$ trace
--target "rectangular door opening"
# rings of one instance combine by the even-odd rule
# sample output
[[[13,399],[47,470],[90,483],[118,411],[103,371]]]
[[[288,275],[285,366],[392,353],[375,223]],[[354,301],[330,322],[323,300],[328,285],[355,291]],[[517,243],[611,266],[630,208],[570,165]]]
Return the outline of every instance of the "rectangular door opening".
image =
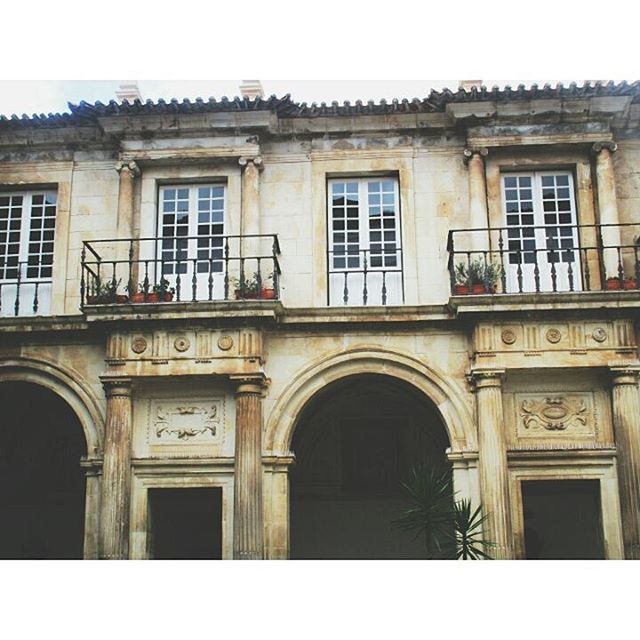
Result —
[[[149,543],[150,557],[157,559],[222,559],[222,488],[163,489],[149,489],[149,515],[150,521],[149,534],[150,538]]]
[[[601,517],[600,487],[598,480],[544,480],[544,481],[522,481],[522,493],[526,559],[605,559]]]

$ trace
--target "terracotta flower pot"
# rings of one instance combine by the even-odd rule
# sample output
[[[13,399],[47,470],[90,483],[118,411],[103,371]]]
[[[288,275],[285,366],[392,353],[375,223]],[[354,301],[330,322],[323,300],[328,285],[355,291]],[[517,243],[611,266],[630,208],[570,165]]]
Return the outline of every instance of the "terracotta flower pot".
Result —
[[[115,297],[115,303],[119,304],[123,304],[128,302],[129,300],[128,296],[123,294],[117,294]]]
[[[471,287],[471,293],[475,295],[488,293],[485,285],[483,284],[472,284]]]
[[[607,278],[605,285],[606,290],[620,290],[621,288],[621,283],[619,278],[615,278],[611,277],[612,278]]]
[[[165,302],[169,302],[173,300],[174,293],[168,291],[166,292],[164,292],[163,301]]]
[[[146,302],[145,301],[145,296],[144,292],[139,292],[132,294],[130,301],[135,304],[142,303]]]
[[[97,303],[98,297],[94,295],[88,295],[87,298],[86,304],[91,305],[93,305]]]
[[[276,297],[274,288],[263,288],[261,292],[261,296],[259,296],[263,299],[275,299]]]
[[[623,280],[622,287],[625,290],[630,290],[637,289],[637,283],[636,279],[632,278],[628,278]]]
[[[468,295],[469,293],[469,288],[467,285],[455,284],[454,287],[454,295]]]
[[[147,302],[150,303],[158,303],[160,299],[158,293],[153,292],[149,292],[147,295]]]

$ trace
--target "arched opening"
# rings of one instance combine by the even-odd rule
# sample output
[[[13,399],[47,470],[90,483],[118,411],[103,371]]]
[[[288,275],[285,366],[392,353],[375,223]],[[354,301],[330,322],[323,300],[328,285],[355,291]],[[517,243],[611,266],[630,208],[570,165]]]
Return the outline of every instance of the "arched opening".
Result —
[[[425,558],[424,541],[392,526],[392,522],[401,516],[406,504],[401,485],[414,466],[446,465],[446,449],[450,443],[441,415],[433,402],[411,384],[390,376],[368,374],[347,377],[329,384],[309,401],[300,415],[293,437],[292,448],[297,461],[291,471],[290,548],[292,558],[354,559],[359,558]]]
[[[85,505],[85,477],[79,461],[86,453],[86,441],[80,421],[69,405],[53,391],[36,384],[13,381],[0,383],[0,404],[3,416],[0,425],[0,550],[0,557],[7,559],[79,559],[83,557]]]

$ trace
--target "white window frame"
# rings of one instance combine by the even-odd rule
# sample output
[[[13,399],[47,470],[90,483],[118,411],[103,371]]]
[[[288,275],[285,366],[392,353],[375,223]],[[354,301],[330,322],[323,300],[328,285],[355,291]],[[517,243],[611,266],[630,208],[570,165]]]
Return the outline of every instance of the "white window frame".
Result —
[[[529,215],[533,217],[533,225],[520,225],[520,239],[521,247],[524,240],[533,240],[536,248],[541,291],[552,291],[551,264],[548,260],[548,253],[555,252],[561,260],[555,262],[557,291],[567,291],[571,288],[568,272],[568,262],[564,261],[562,254],[573,250],[574,258],[571,264],[574,291],[582,291],[582,276],[579,233],[577,228],[579,223],[573,172],[565,168],[555,170],[517,170],[501,172],[502,213],[504,225],[507,229],[505,241],[505,265],[508,291],[516,292],[520,289],[517,283],[517,264],[511,264],[509,242],[509,232],[508,215],[528,215],[522,212],[508,212],[507,190],[512,189],[506,186],[506,179],[527,177],[531,179],[532,200],[532,210]],[[568,184],[556,188],[568,188],[569,211],[564,211],[544,212],[543,178],[566,176]],[[572,230],[569,234],[561,234],[554,239],[571,240],[572,248],[548,248],[546,227],[550,228]],[[520,264],[523,281],[523,292],[535,292],[534,263],[527,263],[523,260]],[[528,238],[523,238],[522,227],[537,227]],[[557,221],[548,223],[545,220],[545,213],[558,214]],[[571,218],[570,222],[560,222],[559,216],[562,212],[568,214]],[[522,249],[521,259],[527,253],[527,249]]]
[[[19,245],[17,257],[18,267],[12,267],[5,264],[0,270],[0,316],[14,316],[16,299],[19,305],[18,316],[41,315],[49,315],[51,306],[51,291],[54,265],[56,225],[58,210],[58,194],[55,188],[45,189],[15,190],[0,191],[0,198],[22,197],[19,230],[9,230],[9,217],[0,219],[2,223],[6,223],[7,229],[0,223],[0,233],[7,233],[7,239],[0,244],[0,259],[4,261],[8,258],[9,233],[19,233]],[[42,207],[42,223],[39,229],[32,229],[34,218],[34,209],[37,205]],[[37,253],[30,254],[30,245],[37,241],[38,249]],[[34,204],[33,199],[37,196],[43,196],[43,205]],[[43,255],[51,255],[50,264],[42,265]],[[51,244],[51,251],[43,253],[42,249],[45,242]],[[6,277],[7,269],[16,270],[16,277]],[[36,241],[31,240],[31,232],[40,233],[40,238]],[[45,208],[53,207],[53,215],[45,215]],[[37,276],[28,275],[34,267],[39,271]],[[50,274],[46,276],[39,275],[43,269],[49,270]],[[48,218],[54,223],[45,228],[44,223]],[[52,195],[54,203],[47,203],[46,199]],[[50,238],[44,239],[44,233],[50,234]],[[37,301],[37,310],[33,308]],[[34,259],[34,264],[29,264]]]
[[[388,272],[390,278],[385,277],[385,285],[387,289],[387,304],[404,304],[404,279],[402,227],[398,177],[394,175],[382,175],[378,176],[351,176],[327,179],[327,263],[329,284],[328,305],[343,305],[344,274],[347,273],[348,287],[351,291],[347,305],[364,305],[362,288],[364,284],[364,277],[362,273],[364,265],[363,257],[367,255],[367,304],[374,305],[381,304],[381,296],[378,292],[382,286],[382,271]],[[348,234],[356,232],[347,228],[349,218],[345,215],[345,230],[334,229],[333,202],[333,186],[337,184],[357,183],[358,205],[358,250],[357,255],[348,253]],[[369,203],[369,184],[388,181],[393,183],[394,206],[393,222],[394,240],[385,240],[384,217],[381,210],[380,240],[371,241],[371,234],[379,231],[370,227],[370,208],[378,205]],[[340,255],[335,254],[335,244],[345,245],[344,266],[336,266],[336,260],[340,260]],[[345,233],[344,242],[335,243],[334,233]],[[372,256],[370,247],[381,244],[381,249]],[[386,264],[388,256],[395,256],[395,265]],[[396,249],[391,252],[386,251],[386,244],[394,244]],[[372,264],[372,257],[380,259],[380,264]]]
[[[198,182],[165,183],[158,185],[158,202],[156,214],[156,235],[157,239],[154,258],[159,266],[163,256],[164,209],[164,195],[167,190],[188,190],[188,210],[187,237],[191,239],[187,242],[186,257],[183,272],[181,269],[181,300],[192,300],[193,260],[198,258],[198,238],[224,237],[228,235],[228,185],[223,181],[206,181]],[[214,224],[222,224],[222,234],[207,234],[200,236],[198,232],[199,221],[198,196],[198,190],[205,188],[219,188],[223,190],[222,223],[209,222],[205,223],[210,227]],[[208,298],[208,272],[196,272],[197,288],[197,300],[204,300]],[[223,298],[222,281],[224,274],[224,263],[221,270],[213,272],[214,283],[213,290],[213,299]],[[162,275],[159,270],[156,278],[165,277],[175,287],[176,270],[172,274]],[[224,262],[224,240],[220,247],[222,254],[222,258],[213,260],[214,263]],[[173,253],[176,254],[178,250],[174,245]],[[173,216],[181,212],[174,211]],[[209,245],[208,250],[213,249]],[[174,221],[174,231],[176,226]]]

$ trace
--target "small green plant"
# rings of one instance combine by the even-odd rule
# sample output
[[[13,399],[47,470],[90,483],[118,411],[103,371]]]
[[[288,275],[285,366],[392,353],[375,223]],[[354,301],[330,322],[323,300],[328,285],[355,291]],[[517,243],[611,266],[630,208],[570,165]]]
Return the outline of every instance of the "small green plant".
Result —
[[[492,559],[484,550],[495,545],[482,538],[482,526],[488,517],[482,514],[480,505],[473,511],[469,500],[464,499],[454,502],[453,509],[453,528],[454,544],[451,559],[473,560],[484,559]]]
[[[465,286],[468,284],[468,277],[467,267],[464,262],[459,262],[455,267],[455,284]]]
[[[159,282],[152,287],[152,292],[158,294],[162,300],[166,293],[173,295],[175,292],[175,287],[170,287],[170,283],[166,278],[161,278]]]
[[[462,262],[456,268],[456,283],[458,278],[458,269],[460,266],[460,275],[466,274],[467,279],[457,284],[484,285],[490,291],[495,288],[502,274],[502,268],[500,264],[493,262],[489,262],[482,258],[477,258],[469,263],[468,269]]]

